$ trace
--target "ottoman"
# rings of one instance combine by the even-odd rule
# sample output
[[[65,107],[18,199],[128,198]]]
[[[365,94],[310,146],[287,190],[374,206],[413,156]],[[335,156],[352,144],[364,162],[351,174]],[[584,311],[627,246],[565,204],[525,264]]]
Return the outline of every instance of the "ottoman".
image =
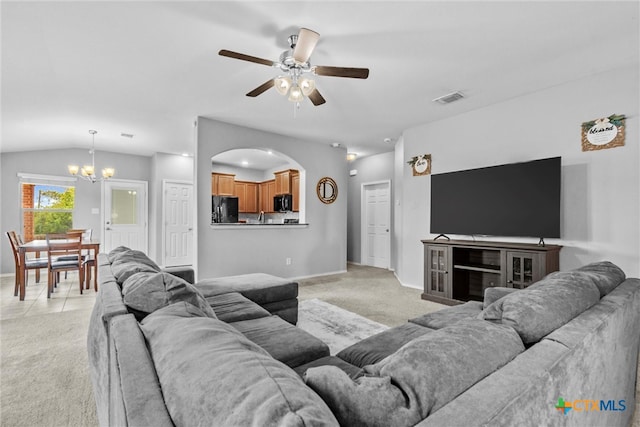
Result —
[[[232,292],[237,292],[252,301],[258,304],[274,315],[279,316],[293,325],[297,324],[298,310],[298,282],[263,273],[252,273],[240,275],[200,280],[194,285],[201,291],[205,298]]]

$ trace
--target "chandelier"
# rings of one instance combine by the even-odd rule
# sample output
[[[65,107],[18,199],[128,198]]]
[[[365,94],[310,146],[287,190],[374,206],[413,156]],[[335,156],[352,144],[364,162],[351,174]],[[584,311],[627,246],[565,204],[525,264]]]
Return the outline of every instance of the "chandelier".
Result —
[[[89,132],[92,136],[92,147],[89,152],[92,157],[92,162],[90,166],[86,165],[81,168],[76,165],[68,165],[68,170],[70,174],[74,176],[78,176],[93,183],[99,181],[106,180],[114,176],[115,172],[114,168],[109,167],[102,169],[102,178],[97,178],[95,174],[95,134],[98,132],[95,130],[89,130]],[[77,174],[80,172],[80,175]]]

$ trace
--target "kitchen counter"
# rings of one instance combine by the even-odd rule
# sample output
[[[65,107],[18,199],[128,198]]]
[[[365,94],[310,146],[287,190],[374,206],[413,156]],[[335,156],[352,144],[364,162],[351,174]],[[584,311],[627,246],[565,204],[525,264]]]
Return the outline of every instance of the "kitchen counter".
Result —
[[[271,229],[276,228],[280,229],[287,228],[306,228],[310,225],[307,223],[212,223],[210,225],[212,229],[218,229],[216,230],[225,229],[225,230],[232,229]]]

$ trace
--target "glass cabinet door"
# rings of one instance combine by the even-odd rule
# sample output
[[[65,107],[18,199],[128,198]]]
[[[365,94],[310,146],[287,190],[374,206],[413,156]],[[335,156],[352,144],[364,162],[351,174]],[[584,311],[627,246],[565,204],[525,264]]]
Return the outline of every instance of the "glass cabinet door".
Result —
[[[427,266],[427,293],[445,297],[450,297],[449,286],[448,284],[449,276],[448,272],[449,266],[448,254],[449,250],[447,247],[435,247],[429,246],[427,248],[426,261],[425,265]]]
[[[527,287],[537,281],[541,278],[539,273],[540,269],[540,254],[531,253],[509,252],[507,254],[508,271],[507,284],[510,287],[522,289]]]

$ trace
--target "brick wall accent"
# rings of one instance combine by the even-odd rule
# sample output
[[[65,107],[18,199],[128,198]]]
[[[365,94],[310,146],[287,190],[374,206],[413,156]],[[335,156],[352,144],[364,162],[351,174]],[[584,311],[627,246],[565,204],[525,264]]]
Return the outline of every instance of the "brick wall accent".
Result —
[[[33,232],[34,228],[34,216],[33,212],[23,212],[23,238],[24,242],[33,240],[34,238]],[[34,208],[34,202],[35,184],[22,184],[22,208]]]

